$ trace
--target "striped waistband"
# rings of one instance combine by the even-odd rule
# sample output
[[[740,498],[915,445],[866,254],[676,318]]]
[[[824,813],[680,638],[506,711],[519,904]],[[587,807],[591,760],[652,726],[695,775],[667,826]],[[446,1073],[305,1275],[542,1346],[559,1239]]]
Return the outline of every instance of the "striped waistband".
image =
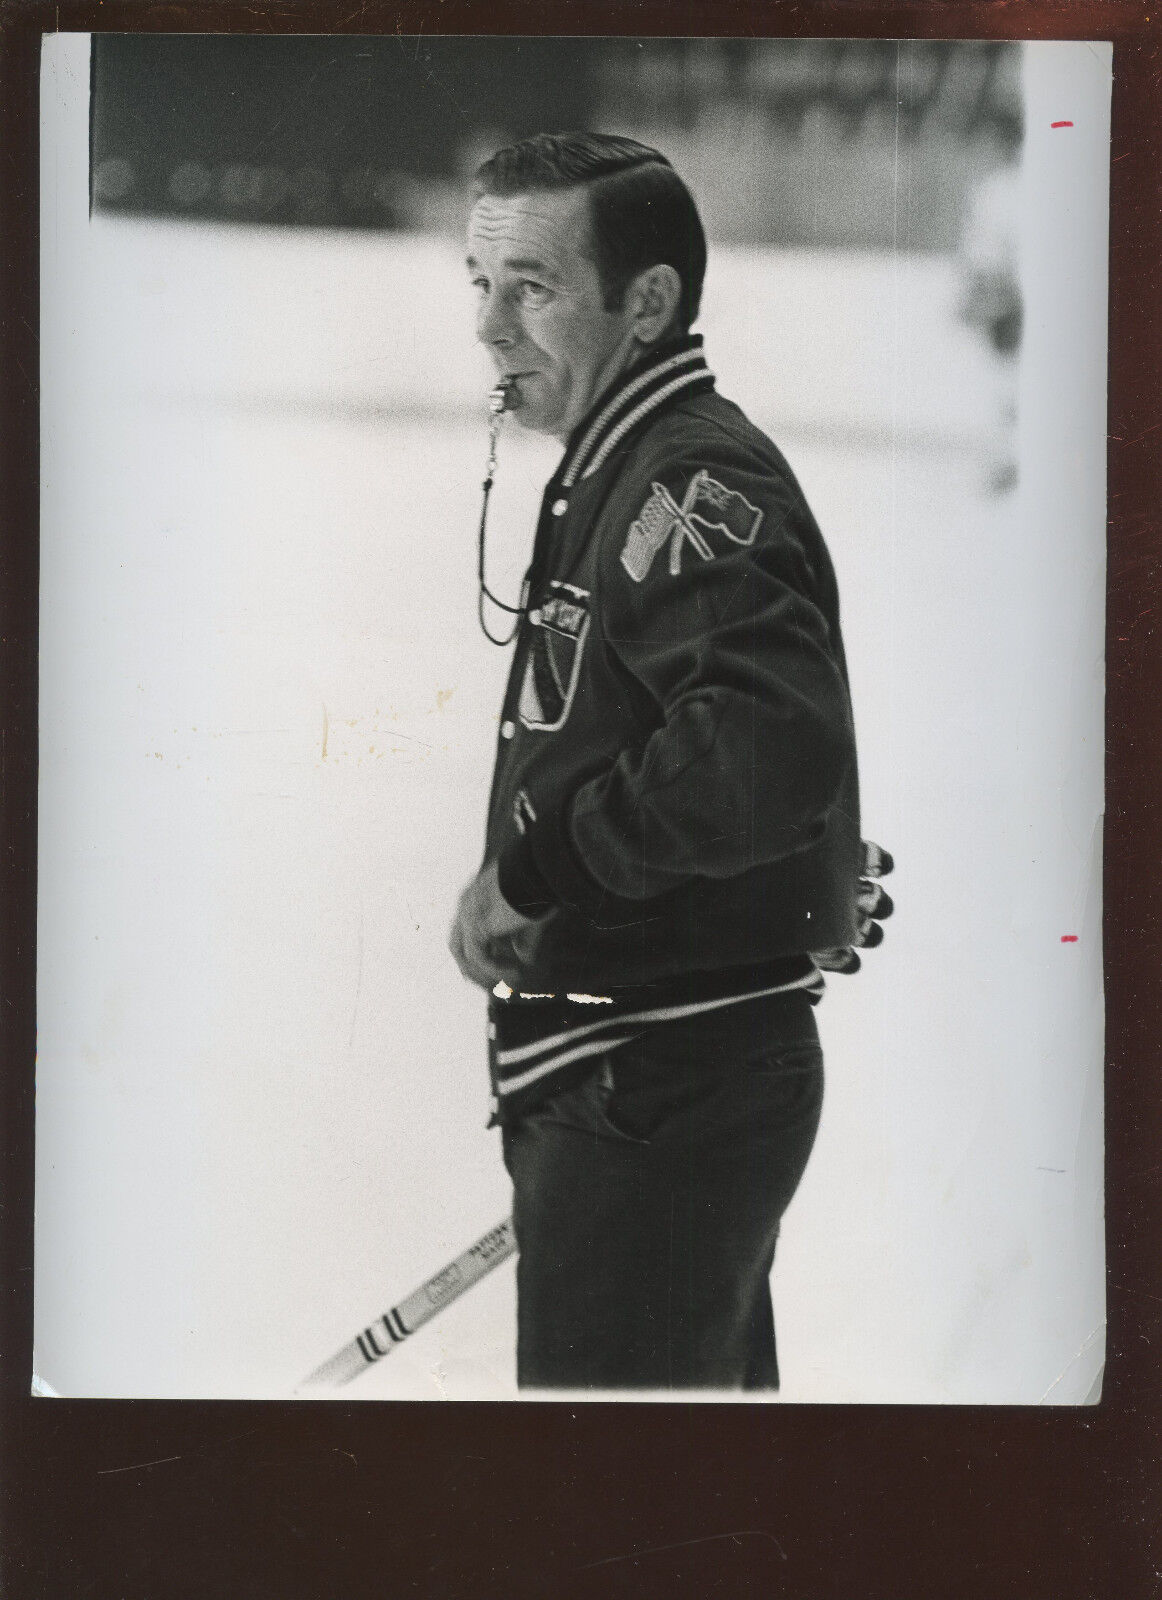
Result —
[[[592,1007],[552,999],[535,1003],[495,1002],[490,1009],[490,1066],[494,1092],[493,1119],[501,1121],[552,1093],[565,1076],[576,1077],[580,1063],[629,1043],[652,1028],[775,995],[804,991],[814,1000],[824,992],[824,976],[806,956],[800,971],[777,982],[682,1002],[644,1006],[628,1003],[601,1005],[599,1016],[592,1016]]]

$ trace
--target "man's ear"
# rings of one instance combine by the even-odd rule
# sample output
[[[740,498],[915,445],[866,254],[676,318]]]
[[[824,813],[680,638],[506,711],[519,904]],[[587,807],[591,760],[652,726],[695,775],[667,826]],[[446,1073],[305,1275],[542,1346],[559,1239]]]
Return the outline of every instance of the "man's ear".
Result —
[[[676,268],[667,264],[657,264],[645,269],[632,280],[627,291],[628,302],[633,312],[634,334],[643,345],[652,345],[664,336],[676,321],[682,294],[681,280]]]

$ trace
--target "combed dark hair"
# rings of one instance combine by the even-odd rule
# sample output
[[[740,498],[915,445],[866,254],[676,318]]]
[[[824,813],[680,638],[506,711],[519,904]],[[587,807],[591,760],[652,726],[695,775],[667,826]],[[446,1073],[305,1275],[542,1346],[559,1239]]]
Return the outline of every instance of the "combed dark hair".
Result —
[[[539,134],[499,150],[479,167],[475,176],[475,195],[506,195],[583,186],[588,187],[595,262],[603,288],[605,310],[619,310],[631,279],[649,266],[666,263],[677,271],[683,288],[677,316],[686,331],[698,316],[707,256],[704,229],[691,193],[662,153],[653,148],[620,136],[580,132],[564,134]]]

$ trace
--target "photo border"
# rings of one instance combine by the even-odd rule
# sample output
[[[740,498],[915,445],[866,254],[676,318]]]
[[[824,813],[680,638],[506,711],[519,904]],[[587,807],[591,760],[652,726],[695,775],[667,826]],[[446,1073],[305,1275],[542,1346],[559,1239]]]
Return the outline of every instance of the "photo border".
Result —
[[[493,0],[336,4],[225,0],[161,5],[123,0],[10,1],[0,14],[0,240],[5,271],[0,321],[3,664],[3,1005],[6,1071],[0,1078],[4,1211],[0,1236],[0,1591],[13,1600],[118,1596],[122,1600],[332,1600],[598,1594],[784,1595],[809,1600],[1144,1600],[1158,1592],[1156,1496],[1162,1318],[1162,1089],[1156,1063],[1162,1030],[1162,828],[1162,634],[1154,622],[1162,564],[1162,429],[1157,400],[1162,351],[1162,16],[1134,0],[953,0],[874,5],[861,0],[818,0],[777,8],[758,0],[705,0],[699,7]],[[1114,40],[1111,181],[1105,893],[1108,1350],[1102,1403],[1093,1407],[820,1406],[469,1404],[31,1399],[36,866],[38,141],[40,38],[55,30],[105,32],[686,35]]]

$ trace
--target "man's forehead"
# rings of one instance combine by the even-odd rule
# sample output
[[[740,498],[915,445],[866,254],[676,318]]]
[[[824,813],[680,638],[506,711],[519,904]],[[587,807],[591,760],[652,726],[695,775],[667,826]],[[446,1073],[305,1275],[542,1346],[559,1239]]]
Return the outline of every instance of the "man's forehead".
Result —
[[[468,241],[470,253],[474,246],[515,247],[522,256],[536,253],[548,262],[565,259],[579,251],[588,255],[589,233],[588,195],[580,188],[561,191],[541,191],[501,196],[485,194],[476,201],[469,220]]]

